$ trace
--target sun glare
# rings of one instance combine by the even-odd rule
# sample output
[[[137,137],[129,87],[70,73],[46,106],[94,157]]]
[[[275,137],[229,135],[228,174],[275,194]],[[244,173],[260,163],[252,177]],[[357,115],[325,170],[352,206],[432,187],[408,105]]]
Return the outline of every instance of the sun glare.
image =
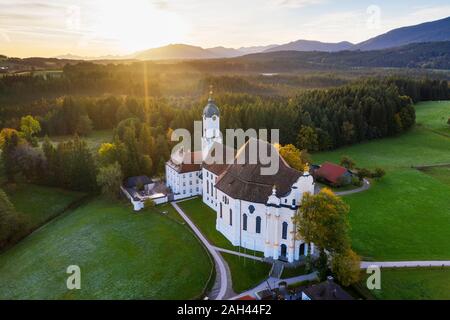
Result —
[[[94,13],[95,22],[92,28],[96,38],[106,39],[115,42],[120,46],[122,50],[130,52],[141,50],[163,45],[170,43],[183,42],[188,31],[189,27],[177,14],[157,7],[145,0],[134,0],[130,1],[97,1]]]

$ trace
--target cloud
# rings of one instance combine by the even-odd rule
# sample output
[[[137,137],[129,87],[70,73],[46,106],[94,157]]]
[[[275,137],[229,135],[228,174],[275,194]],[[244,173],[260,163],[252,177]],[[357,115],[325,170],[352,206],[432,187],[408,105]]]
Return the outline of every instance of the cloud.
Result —
[[[272,4],[279,6],[291,8],[300,8],[312,5],[320,4],[326,1],[324,0],[271,0]]]

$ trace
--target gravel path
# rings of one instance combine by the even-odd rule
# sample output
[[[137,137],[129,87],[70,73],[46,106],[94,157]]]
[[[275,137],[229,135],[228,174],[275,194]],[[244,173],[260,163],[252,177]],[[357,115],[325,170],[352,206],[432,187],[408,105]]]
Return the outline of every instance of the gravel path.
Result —
[[[226,298],[230,291],[233,292],[230,285],[231,281],[231,275],[228,267],[221,256],[217,251],[214,246],[211,245],[196,226],[177,204],[175,201],[171,203],[175,209],[191,228],[210,253],[214,260],[216,271],[216,282],[213,287],[212,294],[212,298],[216,300],[222,300]]]

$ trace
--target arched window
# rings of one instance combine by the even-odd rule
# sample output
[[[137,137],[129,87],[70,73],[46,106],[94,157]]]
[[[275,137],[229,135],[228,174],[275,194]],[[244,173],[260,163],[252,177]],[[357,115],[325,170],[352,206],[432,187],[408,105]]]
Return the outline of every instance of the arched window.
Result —
[[[294,198],[292,201],[292,206],[295,206],[296,205],[296,201]]]
[[[261,217],[257,216],[259,217],[256,217],[256,233],[259,233],[257,234],[261,233]]]
[[[232,211],[230,208],[229,213],[229,223],[231,227],[232,225]]]
[[[287,239],[288,224],[287,222],[283,222],[282,227],[282,239]]]
[[[220,217],[221,219],[223,215],[222,214],[222,202],[220,202]]]
[[[243,217],[243,230],[246,231],[247,231],[247,214],[244,214]]]

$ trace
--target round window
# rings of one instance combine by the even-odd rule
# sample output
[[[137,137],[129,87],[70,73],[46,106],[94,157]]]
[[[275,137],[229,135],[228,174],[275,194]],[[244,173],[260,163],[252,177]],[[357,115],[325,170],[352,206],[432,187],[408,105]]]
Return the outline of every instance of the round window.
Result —
[[[249,211],[252,215],[255,210],[255,207],[252,205],[251,204],[248,208]]]

